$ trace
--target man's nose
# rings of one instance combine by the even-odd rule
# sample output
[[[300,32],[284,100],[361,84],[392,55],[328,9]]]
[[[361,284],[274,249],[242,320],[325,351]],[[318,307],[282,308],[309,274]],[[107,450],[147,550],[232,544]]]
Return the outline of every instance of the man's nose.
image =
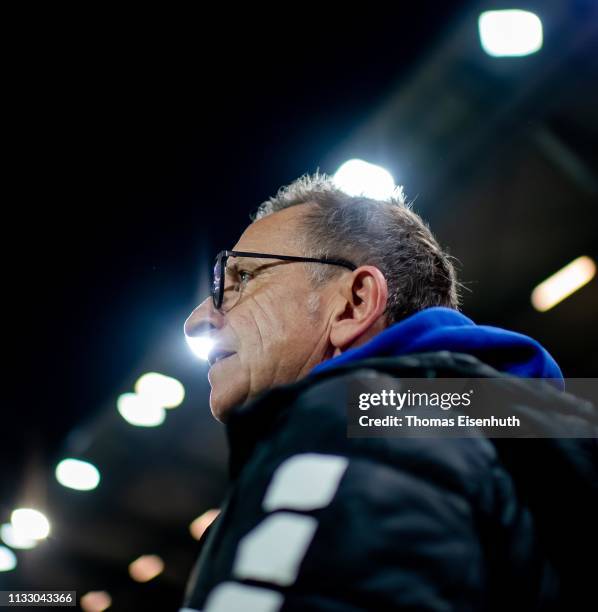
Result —
[[[220,329],[223,325],[223,315],[214,308],[212,297],[208,297],[194,309],[187,319],[184,324],[184,332],[187,337],[195,337],[203,335],[215,329]]]

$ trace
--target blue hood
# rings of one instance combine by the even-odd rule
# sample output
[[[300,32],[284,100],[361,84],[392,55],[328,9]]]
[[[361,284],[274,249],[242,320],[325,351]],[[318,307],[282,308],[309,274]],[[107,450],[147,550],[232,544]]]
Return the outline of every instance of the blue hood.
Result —
[[[490,326],[478,325],[458,311],[442,307],[433,307],[421,311],[386,329],[364,345],[347,351],[316,366],[311,373],[320,372],[346,363],[374,357],[397,356],[415,353],[432,352],[441,350],[472,355],[499,371],[522,377],[551,378],[560,389],[565,389],[561,370],[550,354],[536,341],[525,335]]]

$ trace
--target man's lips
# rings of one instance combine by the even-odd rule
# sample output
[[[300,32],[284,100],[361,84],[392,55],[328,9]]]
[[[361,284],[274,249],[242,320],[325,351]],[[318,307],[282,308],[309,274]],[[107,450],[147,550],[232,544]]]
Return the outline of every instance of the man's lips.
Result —
[[[211,367],[216,363],[232,355],[236,354],[236,352],[220,348],[217,348],[212,350],[209,354],[208,358],[208,362]]]

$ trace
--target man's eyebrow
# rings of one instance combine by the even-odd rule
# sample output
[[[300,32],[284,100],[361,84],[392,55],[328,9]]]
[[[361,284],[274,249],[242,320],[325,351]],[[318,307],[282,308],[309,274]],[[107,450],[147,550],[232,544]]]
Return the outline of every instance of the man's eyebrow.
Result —
[[[230,258],[227,263],[227,269],[237,273],[240,268],[247,269],[249,271],[256,272],[276,265],[281,262],[274,263],[271,259],[250,258],[248,257],[239,256],[234,258],[234,262],[232,264]]]
[[[248,258],[240,256],[239,257],[235,257],[233,263],[229,258],[230,270],[237,271],[241,268],[247,268],[258,269],[267,263],[266,260],[262,260],[255,258]]]
[[[235,257],[233,261],[232,258],[228,260],[227,265],[231,269],[236,271],[241,267],[246,268],[244,267],[255,266],[256,261],[249,258],[239,257]]]

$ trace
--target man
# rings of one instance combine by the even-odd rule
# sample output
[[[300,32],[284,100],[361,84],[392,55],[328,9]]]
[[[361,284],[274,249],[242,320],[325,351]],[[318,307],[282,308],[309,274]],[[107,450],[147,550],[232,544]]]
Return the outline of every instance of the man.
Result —
[[[492,440],[481,435],[464,438],[347,438],[346,389],[363,375],[383,384],[389,377],[464,377],[511,376],[562,379],[560,369],[545,349],[527,336],[475,324],[458,312],[458,287],[453,265],[422,220],[404,202],[400,191],[385,202],[346,195],[327,175],[304,176],[261,205],[254,219],[232,250],[219,253],[214,270],[212,296],[195,309],[184,326],[189,337],[209,332],[216,344],[209,358],[210,404],[214,416],[226,425],[230,448],[231,486],[220,515],[208,533],[187,590],[185,609],[207,612],[241,612],[441,610],[570,609],[574,598],[584,602],[583,585],[590,585],[588,566],[578,561],[582,538],[596,535],[590,518],[595,509],[596,449],[592,439]],[[544,402],[561,405],[582,422],[584,412],[566,395],[547,386],[542,396],[529,390],[529,409]]]

